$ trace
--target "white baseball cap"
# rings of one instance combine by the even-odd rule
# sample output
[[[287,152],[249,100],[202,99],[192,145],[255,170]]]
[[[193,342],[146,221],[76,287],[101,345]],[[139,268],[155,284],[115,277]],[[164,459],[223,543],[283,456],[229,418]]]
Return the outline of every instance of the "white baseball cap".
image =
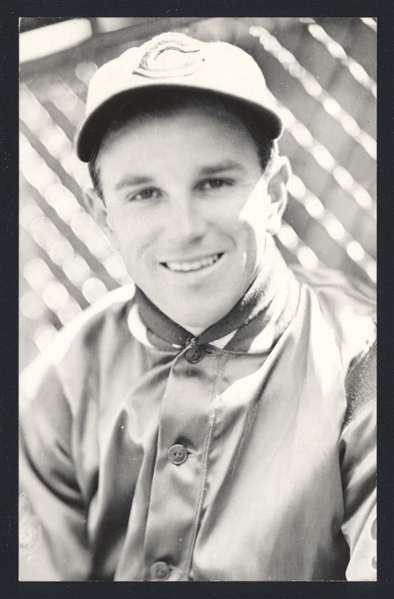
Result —
[[[96,71],[89,84],[85,117],[78,131],[76,139],[77,154],[82,161],[89,162],[92,150],[97,146],[108,127],[115,112],[126,103],[130,105],[147,90],[160,90],[172,88],[195,90],[202,90],[226,98],[230,97],[247,108],[246,114],[254,115],[263,126],[266,134],[274,140],[281,135],[283,127],[282,122],[273,104],[272,97],[267,88],[261,69],[250,55],[238,47],[224,42],[203,42],[180,33],[168,32],[155,37],[138,47],[129,49],[117,58],[105,64]]]

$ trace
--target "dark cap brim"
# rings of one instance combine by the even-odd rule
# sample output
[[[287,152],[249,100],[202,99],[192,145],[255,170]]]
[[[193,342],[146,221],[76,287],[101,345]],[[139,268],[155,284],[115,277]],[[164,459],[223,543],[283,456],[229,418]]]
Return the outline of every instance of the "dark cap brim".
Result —
[[[82,124],[76,134],[75,143],[77,154],[80,160],[87,163],[92,159],[93,152],[97,152],[99,146],[115,115],[125,106],[130,107],[130,114],[132,114],[132,106],[134,102],[137,114],[141,109],[141,100],[148,95],[154,94],[159,98],[158,93],[175,92],[180,94],[184,93],[203,94],[223,98],[225,104],[236,106],[244,111],[245,118],[253,122],[257,129],[261,131],[273,140],[278,139],[282,133],[283,127],[281,120],[274,112],[258,104],[220,92],[183,86],[169,85],[153,85],[143,88],[124,91],[112,97],[98,107]]]

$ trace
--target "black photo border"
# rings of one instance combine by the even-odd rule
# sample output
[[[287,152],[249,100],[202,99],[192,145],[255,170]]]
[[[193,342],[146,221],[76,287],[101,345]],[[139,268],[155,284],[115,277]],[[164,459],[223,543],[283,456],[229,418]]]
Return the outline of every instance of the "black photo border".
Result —
[[[393,324],[394,308],[394,212],[393,208],[394,170],[393,142],[394,138],[394,4],[391,0],[252,0],[141,0],[77,0],[3,0],[0,9],[1,69],[0,75],[1,91],[0,103],[1,159],[1,304],[0,449],[1,458],[0,567],[0,598],[5,599],[83,599],[93,597],[97,599],[183,598],[206,597],[233,599],[276,599],[299,598],[328,599],[347,598],[354,599],[394,597],[394,521],[393,473],[394,437],[394,328]],[[18,23],[20,17],[71,17],[98,16],[119,17],[128,15],[138,17],[258,17],[306,17],[310,16],[355,17],[377,17],[378,23],[378,302],[378,581],[370,583],[358,582],[212,582],[189,583],[79,582],[18,582],[18,465],[17,447],[18,425],[18,107]]]

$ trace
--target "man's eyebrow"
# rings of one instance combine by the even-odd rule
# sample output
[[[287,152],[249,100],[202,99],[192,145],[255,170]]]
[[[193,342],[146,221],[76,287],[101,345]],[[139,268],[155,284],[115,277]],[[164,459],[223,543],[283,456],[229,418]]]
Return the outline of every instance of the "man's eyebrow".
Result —
[[[152,178],[147,176],[127,176],[123,177],[117,182],[115,186],[115,190],[119,190],[125,187],[129,187],[143,184],[152,183]]]
[[[236,161],[231,160],[227,160],[216,164],[203,166],[198,170],[198,174],[201,176],[215,175],[221,172],[230,170],[242,172],[245,170],[244,166]],[[135,176],[129,175],[124,176],[115,184],[115,190],[119,190],[124,188],[145,184],[150,184],[154,181],[151,177],[143,175],[137,175]]]
[[[204,166],[199,169],[199,173],[202,175],[213,175],[225,171],[229,170],[234,171],[244,172],[245,168],[242,164],[232,160],[227,160],[220,163],[214,165]]]

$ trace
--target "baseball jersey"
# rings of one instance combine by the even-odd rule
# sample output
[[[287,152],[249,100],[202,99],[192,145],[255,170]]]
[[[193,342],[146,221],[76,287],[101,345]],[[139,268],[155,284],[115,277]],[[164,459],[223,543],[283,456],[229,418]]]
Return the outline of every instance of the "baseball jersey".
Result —
[[[311,272],[288,268],[271,240],[262,270],[244,296],[226,317],[196,338],[163,314],[138,288],[125,287],[109,294],[61,332],[54,347],[36,363],[26,397],[21,401],[20,502],[20,580],[212,581],[217,580],[372,580],[376,579],[375,460],[375,387],[374,378],[375,332],[372,301],[351,287],[345,276],[330,270]]]

